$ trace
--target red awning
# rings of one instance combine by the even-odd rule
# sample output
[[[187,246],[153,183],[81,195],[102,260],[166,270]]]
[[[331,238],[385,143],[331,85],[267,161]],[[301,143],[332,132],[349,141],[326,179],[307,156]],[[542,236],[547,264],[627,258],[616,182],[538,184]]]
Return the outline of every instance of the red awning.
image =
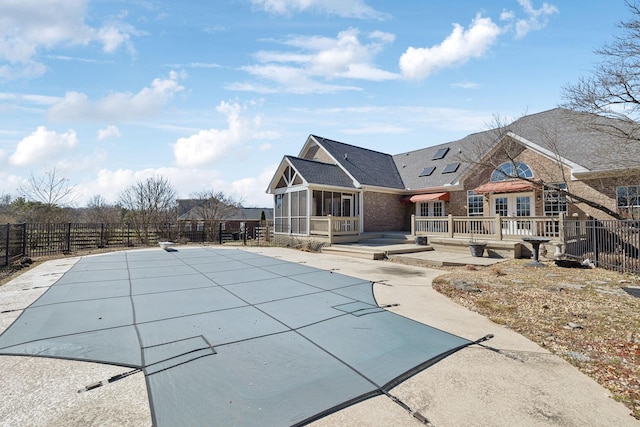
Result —
[[[473,190],[474,194],[497,193],[505,193],[525,191],[532,190],[534,187],[532,183],[526,181],[520,180],[509,180],[507,181],[491,182],[481,185]]]
[[[448,192],[439,193],[421,194],[410,196],[406,196],[401,199],[401,202],[406,203],[411,203],[431,201],[438,200],[449,201],[450,193]]]

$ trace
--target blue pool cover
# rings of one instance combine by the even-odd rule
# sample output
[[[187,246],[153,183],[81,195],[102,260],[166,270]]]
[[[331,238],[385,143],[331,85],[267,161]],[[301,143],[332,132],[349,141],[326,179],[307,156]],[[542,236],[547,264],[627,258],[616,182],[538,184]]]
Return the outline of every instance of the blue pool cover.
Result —
[[[190,425],[194,426],[302,425],[352,404],[389,391],[395,385],[472,342],[379,308],[373,296],[372,282],[241,250],[201,248],[172,251],[159,250],[122,252],[82,258],[0,335],[0,354],[39,356],[106,363],[144,371],[154,426]]]

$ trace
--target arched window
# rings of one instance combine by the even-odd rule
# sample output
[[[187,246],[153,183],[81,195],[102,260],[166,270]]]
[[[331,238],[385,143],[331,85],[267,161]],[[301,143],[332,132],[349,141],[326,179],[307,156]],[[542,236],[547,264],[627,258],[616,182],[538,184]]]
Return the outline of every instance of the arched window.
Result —
[[[526,164],[519,162],[508,162],[503,164],[496,168],[491,177],[492,182],[504,181],[509,179],[520,178],[533,178],[533,174],[530,168]]]

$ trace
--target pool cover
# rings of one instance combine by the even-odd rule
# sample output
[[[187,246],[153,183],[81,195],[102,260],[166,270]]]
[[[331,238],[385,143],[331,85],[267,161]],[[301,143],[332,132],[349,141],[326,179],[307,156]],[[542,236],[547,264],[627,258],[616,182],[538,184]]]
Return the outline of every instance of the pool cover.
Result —
[[[252,425],[301,425],[362,400],[385,393],[405,379],[472,342],[379,308],[373,296],[372,282],[241,250],[199,248],[174,251],[157,250],[122,252],[82,258],[0,335],[0,354],[39,356],[106,363],[144,371],[153,421],[156,426],[197,425],[247,426]]]

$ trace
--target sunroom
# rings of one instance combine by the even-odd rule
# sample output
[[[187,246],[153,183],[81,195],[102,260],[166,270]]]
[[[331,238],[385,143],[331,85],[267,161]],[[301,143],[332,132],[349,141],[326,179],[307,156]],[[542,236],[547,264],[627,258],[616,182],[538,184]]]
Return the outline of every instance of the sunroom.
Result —
[[[354,187],[352,182],[337,166],[288,156],[283,160],[267,191],[274,194],[274,232],[278,234],[304,237],[309,236],[327,237],[332,240],[337,236],[350,236],[359,235],[361,231],[360,209],[361,203],[361,192]]]

